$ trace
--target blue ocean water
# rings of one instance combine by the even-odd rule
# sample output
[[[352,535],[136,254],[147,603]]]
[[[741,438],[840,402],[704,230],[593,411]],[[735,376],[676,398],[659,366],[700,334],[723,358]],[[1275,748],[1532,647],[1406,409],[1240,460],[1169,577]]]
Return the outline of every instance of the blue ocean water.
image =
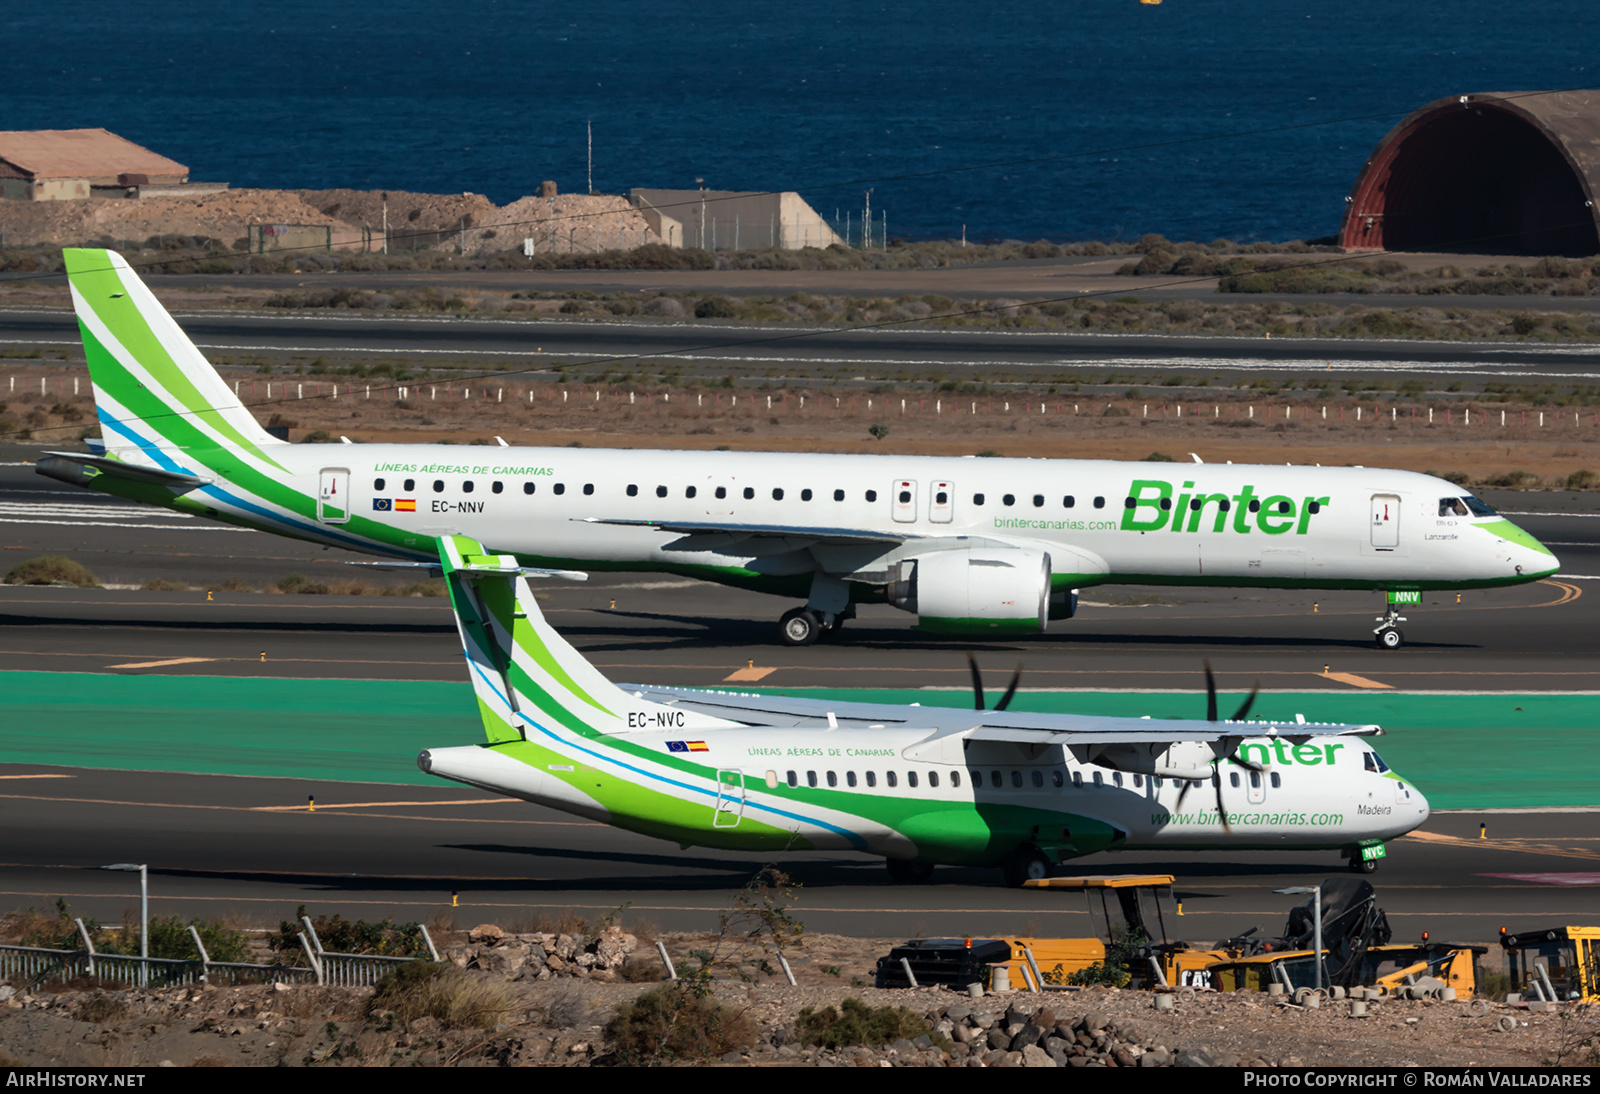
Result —
[[[552,179],[566,192],[586,188],[586,123],[593,123],[593,186],[608,193],[636,186],[798,190],[826,215],[861,208],[868,187],[893,236],[1034,239],[1124,238],[1155,230],[1174,238],[1282,239],[1332,234],[1364,157],[1399,116],[1428,100],[1464,92],[1600,85],[1600,7],[1589,0],[1505,4],[1504,0],[1352,0],[1317,4],[1276,0],[976,4],[945,0],[911,3],[593,0],[567,5],[489,0],[391,0],[381,5],[292,0],[221,5],[205,0],[153,0],[127,5],[64,0],[8,8],[2,32],[9,72],[0,90],[0,128],[105,127],[190,165],[195,178],[261,188],[348,187],[481,192],[503,204]]]

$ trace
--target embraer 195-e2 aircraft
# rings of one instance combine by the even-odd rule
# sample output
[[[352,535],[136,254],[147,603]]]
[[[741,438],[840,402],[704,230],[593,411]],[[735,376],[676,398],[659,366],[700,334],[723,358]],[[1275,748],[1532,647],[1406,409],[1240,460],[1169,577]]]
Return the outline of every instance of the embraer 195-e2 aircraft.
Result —
[[[1209,672],[1205,721],[1016,713],[997,708],[976,710],[855,703],[611,683],[563,639],[541,614],[518,557],[492,554],[465,536],[439,538],[436,554],[446,578],[488,742],[424,750],[417,759],[422,771],[688,846],[770,852],[845,850],[883,856],[893,881],[926,881],[935,865],[1000,866],[1011,885],[1045,877],[1062,861],[1106,850],[1337,849],[1356,872],[1372,872],[1385,855],[1385,842],[1418,828],[1429,816],[1428,802],[1362,739],[1382,734],[1380,726],[1246,720],[1254,692],[1231,720],[1220,720]]]
[[[1038,632],[1075,612],[1079,588],[1108,583],[1382,590],[1390,597],[1375,634],[1383,647],[1400,646],[1398,604],[1417,603],[1422,590],[1486,588],[1533,581],[1556,573],[1558,560],[1535,538],[1447,481],[1411,472],[1358,468],[853,455],[443,446],[423,444],[292,445],[268,435],[118,253],[71,248],[65,260],[102,428],[101,445],[92,454],[48,453],[39,472],[65,482],[233,524],[394,558],[433,562],[437,536],[462,533],[530,566],[674,573],[806,601],[780,620],[783,642],[807,645],[851,617],[858,602],[883,602],[916,614],[926,631],[988,635]]]

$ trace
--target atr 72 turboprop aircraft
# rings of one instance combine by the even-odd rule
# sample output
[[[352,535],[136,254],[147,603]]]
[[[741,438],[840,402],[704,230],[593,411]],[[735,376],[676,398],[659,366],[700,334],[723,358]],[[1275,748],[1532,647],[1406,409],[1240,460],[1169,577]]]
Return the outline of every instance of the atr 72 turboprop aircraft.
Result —
[[[1555,556],[1530,535],[1447,481],[1411,472],[1358,468],[1202,464],[1171,467],[1127,462],[405,445],[289,445],[263,429],[119,254],[71,248],[65,260],[102,428],[101,447],[92,454],[52,453],[38,463],[40,473],[65,482],[245,527],[401,559],[431,560],[436,536],[462,533],[538,567],[669,572],[805,600],[780,621],[784,642],[805,645],[849,618],[858,602],[885,602],[915,614],[926,631],[990,635],[1037,632],[1076,611],[1077,589],[1107,583],[1383,590],[1390,607],[1374,632],[1381,646],[1400,646],[1398,604],[1418,602],[1421,590],[1484,588],[1533,581],[1557,572]]]
[[[417,757],[422,771],[679,844],[746,851],[850,850],[884,857],[896,881],[926,880],[935,865],[1000,866],[1011,884],[1045,876],[1062,860],[1106,850],[1338,849],[1359,873],[1375,870],[1385,842],[1420,826],[1429,816],[1427,801],[1360,738],[1382,734],[1378,726],[1244,721],[1254,692],[1232,721],[1217,721],[1213,689],[1207,721],[1006,713],[1009,695],[990,711],[949,709],[850,703],[612,684],[548,625],[525,579],[519,558],[490,554],[468,537],[450,536],[437,543],[488,742],[426,750]]]

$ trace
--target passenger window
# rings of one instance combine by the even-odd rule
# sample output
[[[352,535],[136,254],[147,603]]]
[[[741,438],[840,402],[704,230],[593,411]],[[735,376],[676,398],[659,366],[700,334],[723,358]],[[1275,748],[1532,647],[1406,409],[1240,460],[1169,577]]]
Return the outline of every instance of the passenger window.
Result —
[[[857,778],[855,772],[849,770],[846,774],[846,783],[847,787],[854,788],[857,784]]]
[[[792,788],[798,786],[798,776],[796,770],[789,770],[786,775],[787,785]]]
[[[1062,788],[1064,785],[1064,775],[1062,769],[1058,768],[1052,771],[1052,783],[1055,788]]]
[[[386,480],[382,478],[378,478],[374,480],[373,489],[376,491],[380,492],[384,490]]]
[[[1042,495],[1033,495],[1033,503],[1034,507],[1042,507],[1045,503],[1045,497]]]
[[[626,488],[625,492],[628,497],[635,497],[638,493],[638,486],[635,484],[629,484]]]
[[[982,493],[977,493],[973,495],[973,505],[980,507],[985,504],[985,495]]]
[[[1236,789],[1240,786],[1240,780],[1238,772],[1231,772],[1229,776],[1230,786]]]
[[[1093,775],[1093,782],[1096,787],[1100,787],[1103,786],[1103,776],[1101,771],[1095,771]]]
[[[492,492],[497,495],[503,493],[504,485],[502,481],[496,480],[492,482]]]
[[[897,787],[897,777],[895,772],[891,770],[885,773],[885,783],[887,787],[892,788]]]
[[[1218,503],[1219,511],[1224,512],[1230,511],[1231,505],[1230,501],[1223,497]]]
[[[901,490],[898,496],[898,500],[900,504],[908,504],[911,500],[911,494],[909,491]]]
[[[930,771],[928,775],[928,780],[930,788],[939,788],[939,775],[937,771]]]
[[[1119,788],[1123,786],[1123,778],[1122,773],[1119,771],[1113,773],[1113,784]]]
[[[833,492],[833,499],[837,502],[841,502],[845,500],[845,491],[841,489],[835,489]]]
[[[991,770],[991,785],[995,788],[1003,788],[1003,777],[1000,771],[996,770]]]
[[[973,784],[975,788],[980,788],[983,784],[983,779],[981,771],[977,769],[971,769],[969,773]]]
[[[664,485],[658,485],[655,490],[656,496],[659,498],[665,498],[668,493],[668,488]]]
[[[809,787],[815,788],[818,784],[817,776],[815,771],[807,771],[807,783]]]
[[[826,774],[827,785],[831,788],[837,786],[837,777],[835,771],[829,770]]]
[[[403,487],[406,492],[412,492],[415,488],[415,479],[406,479],[404,482]]]
[[[1143,779],[1142,775],[1136,773],[1132,777],[1134,789],[1142,788],[1143,784]]]
[[[950,778],[952,787],[959,788],[961,784],[960,771],[952,771],[950,774]]]
[[[715,498],[720,500],[726,498],[726,494],[727,492],[725,487],[720,486],[715,489]]]
[[[1270,773],[1270,782],[1273,789],[1281,788],[1281,778],[1279,773],[1274,771]]]
[[[865,500],[870,503],[875,502],[877,498],[877,490],[870,489],[865,492]]]
[[[464,480],[462,484],[462,489],[464,493],[472,493],[474,489],[474,482],[471,480]]]
[[[1081,771],[1075,771],[1072,772],[1071,778],[1074,788],[1082,788],[1082,776]]]
[[[1035,768],[1031,773],[1031,780],[1035,788],[1042,788],[1044,784],[1043,773]]]
[[[686,487],[685,494],[686,498],[692,499],[696,497],[697,489],[694,485]]]
[[[779,501],[783,500],[784,492],[783,488],[774,488],[772,491],[772,500]]]
[[[444,490],[444,484],[443,480],[435,480],[433,484],[433,489],[435,493],[442,493]]]
[[[536,485],[533,481],[525,481],[523,488],[525,495],[531,495],[535,493]]]
[[[1021,788],[1023,785],[1023,779],[1020,771],[1014,770],[1011,773],[1011,780],[1014,788]]]
[[[1307,511],[1314,515],[1320,512],[1320,503],[1316,501],[1310,501],[1307,506]],[[1226,507],[1226,501],[1222,504]]]
[[[553,485],[553,493],[560,495],[564,494],[564,490],[565,488],[563,483],[557,483]]]
[[[1198,498],[1192,498],[1188,507],[1193,511],[1197,511],[1202,508],[1203,502]]]
[[[1261,503],[1258,499],[1252,499],[1249,504],[1248,508],[1251,513],[1256,513],[1260,511]]]
[[[1063,507],[1069,509],[1075,507],[1075,497],[1072,495],[1068,495],[1063,497]]]
[[[591,483],[586,483],[583,488],[583,494],[586,496],[592,496],[594,492],[594,485]]]
[[[918,775],[914,770],[907,773],[907,783],[909,788],[916,788],[918,785]]]
[[[1094,509],[1103,509],[1105,504],[1105,498],[1101,496],[1097,496],[1094,500],[1093,505]]]
[[[810,488],[806,488],[801,491],[801,500],[807,502],[812,500],[813,493]]]
[[[1009,493],[1003,496],[1002,501],[1003,505],[1009,507],[1014,505],[1015,501],[1015,496]]]
[[[1291,503],[1287,500],[1278,502],[1277,509],[1280,514],[1288,514],[1292,507]]]
[[[935,502],[939,505],[944,505],[948,503],[949,497],[947,492],[943,491],[938,491],[935,496]]]
[[[1261,784],[1260,773],[1256,771],[1249,772],[1250,787],[1253,789],[1261,789]]]
[[[876,786],[876,777],[875,773],[871,771],[867,771],[865,774],[866,787],[872,788]]]
[[[746,487],[743,491],[743,498],[746,500],[750,500],[754,498],[755,494],[754,488]]]

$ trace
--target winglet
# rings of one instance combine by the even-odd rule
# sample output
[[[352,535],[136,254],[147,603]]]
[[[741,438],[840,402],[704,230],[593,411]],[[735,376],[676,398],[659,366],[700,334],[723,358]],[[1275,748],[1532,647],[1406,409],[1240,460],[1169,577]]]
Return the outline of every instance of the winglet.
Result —
[[[439,563],[446,580],[488,739],[492,744],[523,739],[533,730],[570,731],[586,736],[627,732],[629,728],[710,728],[734,723],[669,707],[626,693],[606,678],[548,624],[527,583],[528,575],[582,577],[570,571],[547,571],[522,567],[513,556],[488,554],[478,541],[452,534],[437,539]]]

